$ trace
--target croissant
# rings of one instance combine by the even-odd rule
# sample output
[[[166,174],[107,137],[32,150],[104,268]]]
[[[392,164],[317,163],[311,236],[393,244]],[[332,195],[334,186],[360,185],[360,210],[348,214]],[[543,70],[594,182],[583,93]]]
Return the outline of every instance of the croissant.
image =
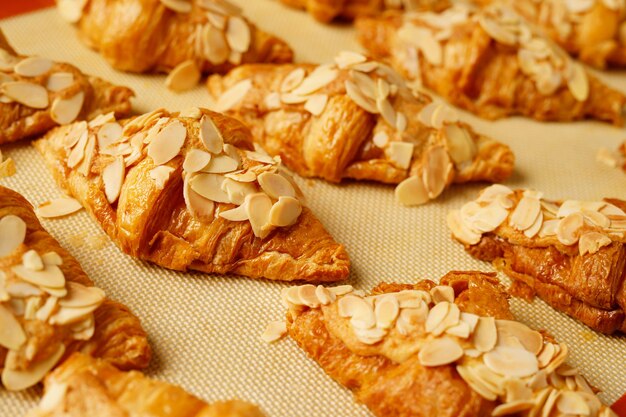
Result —
[[[70,123],[76,120],[86,120],[103,113],[114,112],[121,117],[130,114],[131,106],[130,99],[134,95],[131,89],[113,85],[99,78],[85,75],[78,69],[70,64],[55,62],[46,58],[17,55],[0,30],[0,145],[25,138],[42,134],[56,126]]]
[[[622,110],[626,101],[626,96],[612,89],[590,74],[563,51],[508,7],[498,4],[479,10],[463,4],[459,4],[441,13],[390,14],[379,18],[361,18],[356,24],[361,42],[375,57],[388,59],[403,76],[436,92],[454,104],[487,119],[495,119],[512,115],[522,115],[543,121],[570,121],[590,118],[619,125],[623,124]]]
[[[358,16],[367,15],[365,16],[377,15],[386,10],[397,10],[397,9],[409,11],[424,10],[442,10],[450,6],[450,0],[281,0],[283,4],[300,9],[304,9],[309,13],[317,20],[323,23],[327,23],[337,18],[349,20],[352,20]]]
[[[608,407],[602,404],[582,375],[567,365],[568,346],[557,342],[548,334],[536,331],[515,320],[509,309],[506,295],[494,275],[475,272],[451,272],[442,278],[439,286],[427,279],[414,284],[379,284],[369,296],[348,286],[328,287],[307,285],[286,289],[281,296],[288,307],[286,330],[291,338],[337,382],[353,391],[357,400],[365,405],[377,416],[426,417],[479,417],[513,415],[521,417],[558,415],[616,416]]]
[[[184,391],[180,387],[163,382],[151,380],[138,371],[122,372],[105,361],[93,358],[76,352],[62,365],[45,378],[45,392],[39,406],[28,413],[25,417],[114,417],[131,416],[164,417],[174,416],[187,417],[263,417],[264,415],[256,406],[236,400],[208,404]]]
[[[253,150],[250,131],[237,120],[202,109],[194,108],[182,115],[160,109],[129,120],[116,121],[113,115],[56,129],[35,143],[60,186],[81,202],[109,236],[129,255],[175,270],[194,270],[219,274],[234,273],[256,278],[262,277],[277,280],[335,281],[345,279],[349,271],[349,260],[344,247],[336,242],[307,207],[300,190],[276,160]]]
[[[75,259],[51,236],[41,226],[30,204],[18,193],[0,186],[0,365],[2,383],[8,390],[21,390],[37,384],[47,372],[73,352],[78,351],[101,358],[118,367],[125,369],[135,369],[147,367],[151,354],[146,335],[138,320],[125,306],[106,298],[103,291],[95,287]]]
[[[459,121],[455,112],[431,101],[430,97],[410,91],[399,75],[388,66],[353,52],[341,52],[332,65],[251,65],[239,67],[225,76],[213,75],[207,81],[210,94],[217,99],[216,107],[251,127],[254,137],[268,153],[280,156],[287,166],[302,176],[317,177],[333,182],[348,178],[398,184],[397,193],[399,201],[405,204],[420,204],[438,196],[449,184],[473,181],[498,181],[509,177],[513,170],[514,156],[509,147],[477,133],[468,125]]]
[[[568,52],[588,65],[601,69],[611,66],[621,67],[626,66],[626,4],[621,0],[603,0],[581,1],[551,0],[538,1],[528,0],[514,0],[507,3],[525,18],[540,27],[551,39]],[[492,0],[473,0],[480,5],[491,4]]]
[[[553,307],[569,315],[595,330],[603,333],[626,332],[626,282],[625,278],[626,252],[624,245],[624,233],[626,229],[626,203],[620,200],[588,201],[569,200],[561,202],[544,199],[541,192],[530,190],[512,190],[501,185],[494,185],[483,190],[477,199],[466,204],[460,209],[449,213],[448,224],[455,239],[463,243],[468,253],[481,260],[490,261],[514,280],[514,292],[532,297],[535,293]]]
[[[275,63],[292,62],[294,52],[284,41],[257,28],[242,16],[240,8],[224,0],[88,0],[84,1],[66,0],[57,0],[59,10],[66,19],[77,24],[82,40],[90,47],[98,51],[115,68],[123,71],[140,72],[156,71],[167,72],[174,70],[168,84],[173,90],[184,90],[198,83],[201,73],[224,72],[242,63],[266,62]]]

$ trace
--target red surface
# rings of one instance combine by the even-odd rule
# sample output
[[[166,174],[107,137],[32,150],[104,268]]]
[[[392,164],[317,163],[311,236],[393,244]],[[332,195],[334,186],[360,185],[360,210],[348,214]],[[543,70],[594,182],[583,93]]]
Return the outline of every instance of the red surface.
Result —
[[[52,6],[54,5],[54,0],[0,0],[0,19],[25,13]],[[612,405],[612,409],[621,417],[626,417],[626,393],[621,398]]]
[[[47,7],[54,6],[54,0],[0,0],[0,19],[20,14],[29,12]]]

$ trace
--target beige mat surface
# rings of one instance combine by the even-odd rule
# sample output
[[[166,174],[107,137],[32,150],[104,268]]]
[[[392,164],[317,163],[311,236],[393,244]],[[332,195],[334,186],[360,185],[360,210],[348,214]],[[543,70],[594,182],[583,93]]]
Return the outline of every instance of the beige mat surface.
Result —
[[[148,375],[174,383],[207,400],[236,397],[257,403],[271,416],[369,416],[369,411],[355,403],[350,393],[331,380],[288,339],[269,346],[258,339],[266,324],[284,315],[278,296],[285,284],[234,277],[176,273],[123,256],[84,211],[64,219],[43,222],[44,226],[77,257],[90,277],[112,297],[127,304],[141,318],[155,351]],[[367,290],[382,280],[412,282],[418,278],[437,279],[451,269],[493,270],[489,264],[475,261],[451,240],[445,226],[445,213],[476,195],[483,185],[455,186],[438,200],[424,207],[404,208],[394,203],[393,188],[381,185],[349,182],[337,186],[313,180],[299,180],[313,210],[337,240],[345,244],[353,262],[350,284]],[[605,196],[626,198],[626,174],[595,162],[595,154],[600,147],[615,148],[626,135],[626,130],[598,123],[542,124],[518,118],[491,123],[463,113],[463,117],[479,130],[510,145],[517,155],[517,169],[508,186],[536,188],[555,198],[599,199]],[[162,76],[124,74],[111,69],[101,57],[81,44],[71,26],[60,19],[55,10],[50,9],[1,21],[0,26],[19,51],[71,62],[88,72],[136,90],[135,109],[138,113],[162,106],[174,110],[211,104],[203,87],[178,96],[164,89]],[[580,367],[594,385],[602,389],[601,399],[612,403],[626,391],[626,337],[607,337],[597,334],[537,300],[532,304],[512,299],[512,308],[519,319],[533,327],[549,329],[558,339],[572,346],[571,364]],[[359,49],[351,27],[319,25],[304,13],[283,8],[276,0],[239,0],[247,15],[262,28],[285,38],[295,48],[298,61],[328,61],[341,49]],[[18,173],[0,183],[23,193],[35,205],[60,194],[39,155],[27,142],[2,148],[2,152],[16,160]],[[21,416],[40,395],[36,389],[16,394],[0,389],[0,416]],[[600,75],[606,81],[626,93],[626,72]]]

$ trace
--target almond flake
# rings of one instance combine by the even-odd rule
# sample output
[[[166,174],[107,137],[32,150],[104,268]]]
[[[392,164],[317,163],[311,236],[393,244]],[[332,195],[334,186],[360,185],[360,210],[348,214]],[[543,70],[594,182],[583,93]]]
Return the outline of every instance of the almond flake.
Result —
[[[58,266],[63,264],[63,261],[61,257],[58,253],[54,252],[48,252],[41,256],[42,260],[45,265],[56,265]]]
[[[84,92],[81,91],[73,96],[66,99],[56,97],[52,103],[50,111],[51,118],[57,123],[61,125],[68,124],[74,121],[78,116],[82,109],[84,101]]]
[[[535,331],[524,325],[516,321],[504,320],[496,320],[497,335],[498,343],[503,341],[510,337],[517,339],[526,350],[536,355],[540,353],[544,346],[543,336],[539,332]]]
[[[524,196],[519,202],[511,215],[509,222],[510,225],[517,230],[523,231],[531,227],[535,222],[541,212],[541,205],[538,199]]]
[[[456,369],[459,374],[464,381],[469,385],[471,389],[477,393],[482,397],[490,401],[495,401],[499,396],[491,390],[481,379],[477,377],[475,367],[471,366],[463,365],[457,365]],[[464,353],[467,355],[468,350]]]
[[[88,318],[92,314],[94,310],[98,308],[98,304],[78,308],[62,307],[54,314],[49,318],[49,323],[53,325],[62,325],[73,324]]]
[[[374,145],[380,148],[384,148],[389,142],[389,138],[388,134],[384,131],[380,131],[374,135],[371,141],[375,144]]]
[[[436,304],[445,301],[449,303],[454,303],[455,297],[454,289],[452,287],[445,285],[446,286],[441,285],[437,285],[430,290],[430,293],[432,297],[432,302]]]
[[[237,181],[227,178],[226,177],[222,183],[222,190],[226,192],[229,198],[231,203],[239,205],[244,204],[245,198],[248,195],[257,192],[257,188],[254,184],[246,183],[241,183]]]
[[[264,102],[265,106],[270,110],[280,109],[281,105],[281,96],[279,93],[275,92],[271,92],[265,97]]]
[[[447,337],[443,337],[427,341],[422,347],[419,352],[418,357],[420,364],[427,367],[436,367],[450,364],[463,357],[464,352],[462,347],[453,339]]]
[[[25,222],[20,217],[13,215],[6,215],[0,219],[0,258],[8,256],[16,250],[24,241],[26,234],[27,227]]]
[[[184,0],[160,0],[163,5],[167,8],[178,13],[188,13],[192,11],[192,5],[190,1]]]
[[[17,265],[10,268],[14,273],[22,279],[30,283],[40,286],[54,288],[63,288],[65,285],[65,278],[63,273],[56,265],[46,265],[45,268],[39,271],[32,270],[21,265]]]
[[[90,135],[85,146],[84,152],[84,156],[82,160],[77,169],[77,173],[78,172],[85,176],[89,175],[91,169],[91,165],[95,154],[95,150],[96,142],[95,136]]]
[[[494,417],[517,414],[523,411],[531,409],[535,404],[532,400],[518,400],[514,401],[505,403],[499,405],[493,410],[491,415]]]
[[[80,20],[82,16],[83,10],[88,0],[59,0],[55,3],[57,4],[57,9],[62,17],[66,20],[71,23],[76,23]]]
[[[583,397],[576,392],[570,391],[563,391],[559,396],[556,403],[556,407],[561,413],[569,415],[590,415],[590,410],[589,406]]]
[[[489,352],[496,346],[497,338],[497,330],[495,320],[493,317],[480,317],[474,331],[473,340],[474,347],[481,352]]]
[[[53,218],[65,216],[76,212],[82,209],[81,203],[74,199],[68,197],[64,197],[47,201],[39,205],[36,210],[37,216],[44,218]]]
[[[518,378],[528,377],[539,371],[538,362],[535,355],[522,348],[518,348],[503,346],[498,346],[483,355],[483,361],[487,367],[498,374],[509,377]]]
[[[155,165],[161,165],[168,162],[178,155],[184,143],[187,136],[187,129],[180,121],[176,120],[163,128],[152,140],[148,146],[148,154],[153,160]]]
[[[309,74],[297,88],[292,91],[292,94],[300,96],[310,94],[320,89],[333,82],[339,74],[339,71],[328,66],[321,65],[317,67],[314,71]]]
[[[200,80],[201,76],[201,72],[194,60],[186,60],[175,67],[168,75],[165,81],[166,88],[176,92],[180,92],[188,90],[196,86]]]
[[[429,201],[428,191],[426,189],[422,180],[419,176],[412,176],[402,181],[395,189],[395,196],[397,201],[401,204],[408,206],[420,205]]]
[[[447,302],[442,302],[435,305],[430,311],[427,318],[425,325],[425,331],[429,333],[433,332],[445,319],[448,314],[450,310],[451,304]]]
[[[272,207],[271,199],[265,193],[257,193],[246,196],[246,211],[255,236],[264,239],[271,231],[271,227],[269,221],[270,214]]]
[[[457,124],[447,124],[444,129],[449,155],[456,165],[458,165],[468,161],[472,161],[477,153],[477,148],[468,131],[464,128]]]
[[[375,310],[374,310],[376,318],[376,327],[383,329],[388,329],[393,327],[398,316],[400,312],[398,300],[394,295],[388,295],[383,297],[376,302]]]
[[[88,307],[101,304],[105,298],[105,293],[101,289],[94,287],[89,287],[73,282],[68,282],[67,287],[68,291],[67,296],[59,300],[58,304],[63,307],[77,308]]]
[[[46,73],[52,68],[53,62],[47,58],[35,57],[27,57],[14,66],[14,72],[21,76],[30,77],[37,77]]]
[[[348,295],[339,299],[338,304],[338,312],[341,317],[347,318],[351,318],[355,317],[359,320],[363,321],[367,321],[370,326],[368,327],[373,327],[376,323],[374,311],[373,310],[369,303],[362,298],[354,295]]]
[[[388,147],[385,151],[388,157],[394,164],[400,168],[405,169],[409,168],[413,157],[414,147],[414,143],[396,141],[392,141]]]
[[[227,155],[216,155],[218,156],[213,156],[207,166],[202,169],[202,172],[211,173],[226,173],[236,171],[239,167],[239,162]]]
[[[220,112],[225,112],[230,110],[242,101],[252,87],[252,82],[250,79],[246,79],[239,82],[234,85],[220,96],[215,106],[216,110]]]
[[[36,362],[24,370],[15,370],[5,366],[5,367],[2,373],[2,382],[5,388],[10,391],[19,391],[33,386],[42,380],[45,375],[54,367],[61,358],[65,350],[65,346],[61,343],[58,348],[49,356],[45,359]]]
[[[70,72],[58,72],[51,74],[48,78],[46,86],[47,90],[54,92],[61,91],[71,86],[74,82],[74,75]]]
[[[280,92],[285,93],[290,92],[301,84],[307,74],[303,68],[296,68],[285,77],[282,82],[280,88]]]
[[[35,271],[40,271],[44,269],[44,265],[42,260],[36,251],[31,249],[26,252],[22,255],[22,263],[25,268]]]
[[[244,204],[234,209],[223,211],[219,213],[219,216],[227,220],[234,221],[244,221],[248,220],[248,216],[245,204]]]
[[[269,214],[269,221],[273,226],[282,227],[287,227],[295,224],[302,211],[302,207],[299,201],[293,197],[285,196],[281,196],[276,203],[273,204]]]
[[[218,154],[222,152],[224,145],[224,141],[220,131],[217,127],[213,121],[210,116],[204,115],[200,122],[200,138],[207,150],[213,154]]]
[[[332,292],[327,289],[323,286],[322,285],[318,285],[315,290],[315,294],[321,305],[327,305],[335,301],[336,299],[336,295]]]
[[[579,254],[582,256],[588,253],[593,254],[597,252],[602,247],[610,245],[612,241],[609,237],[601,233],[597,232],[588,232],[581,235],[579,241]]]
[[[353,65],[359,64],[363,63],[367,61],[367,57],[361,54],[355,52],[349,51],[341,51],[335,58],[336,63],[340,69],[345,69]]]
[[[378,110],[375,102],[362,93],[361,89],[351,80],[346,80],[344,84],[345,85],[346,93],[352,101],[364,110],[368,112],[373,114],[377,114]]]
[[[286,321],[276,321],[268,324],[265,330],[261,336],[261,338],[264,342],[271,343],[281,339],[287,332]]]
[[[326,106],[328,99],[328,95],[322,94],[316,94],[310,96],[305,103],[304,108],[306,110],[315,116],[319,116],[324,110]]]
[[[248,170],[246,171],[241,171],[230,173],[225,174],[225,178],[229,178],[239,182],[253,182],[257,180],[257,175],[254,171]]]
[[[557,228],[556,236],[560,243],[567,245],[572,245],[578,242],[579,237],[579,233],[580,228],[584,226],[584,218],[582,213],[576,212],[569,215],[561,220]]]
[[[339,285],[341,286],[330,287],[326,288],[337,296],[340,296],[348,294],[354,290],[354,288],[350,285]]]
[[[96,135],[98,143],[98,147],[101,151],[107,149],[111,145],[116,143],[122,139],[123,129],[121,125],[114,121],[112,122],[106,122],[102,124]]]
[[[209,218],[213,217],[215,203],[214,202],[202,196],[194,191],[191,187],[191,182],[195,177],[190,177],[193,179],[189,180],[185,179],[183,186],[183,195],[186,206],[190,213],[195,217],[200,218],[204,217]]]
[[[183,166],[184,171],[190,173],[194,173],[200,171],[208,165],[211,160],[211,154],[207,152],[197,149],[192,149],[186,154]]]
[[[32,108],[41,109],[48,107],[49,103],[48,93],[46,89],[40,85],[21,81],[15,81],[2,84],[0,91],[10,98],[17,102]]]
[[[105,194],[109,203],[112,204],[117,200],[120,194],[125,176],[125,168],[124,159],[121,157],[117,157],[114,161],[104,168],[102,175],[102,179],[103,181]]]
[[[428,192],[429,198],[434,199],[442,193],[448,183],[448,179],[453,168],[447,151],[444,146],[437,145],[431,147],[426,150],[425,159],[426,163],[423,172],[423,181]]]
[[[231,48],[235,51],[242,53],[244,53],[248,51],[250,45],[251,37],[250,28],[244,19],[234,16],[236,17],[229,17],[226,32],[226,38]]]
[[[2,304],[0,304],[0,345],[8,349],[16,351],[26,342],[26,335],[22,327],[13,314]]]
[[[362,343],[369,345],[375,344],[381,341],[386,335],[386,331],[382,329],[376,328],[369,328],[365,329],[357,328],[353,327],[353,330],[357,339]]]
[[[259,175],[257,179],[263,191],[273,198],[277,199],[282,196],[292,197],[292,198],[296,196],[295,189],[286,178],[279,174],[268,172],[262,173],[264,174]]]
[[[482,235],[473,230],[466,226],[461,217],[461,214],[459,210],[454,210],[449,212],[446,220],[447,224],[453,235],[457,239],[463,243],[467,245],[474,245],[480,242]]]
[[[394,109],[389,100],[385,99],[377,99],[376,102],[377,108],[383,118],[390,126],[395,128],[396,124],[396,113]]]
[[[586,101],[588,99],[590,91],[590,87],[588,77],[585,70],[583,66],[577,63],[571,63],[572,66],[571,75],[567,81],[568,87],[571,93],[577,101],[582,102]]]
[[[191,189],[203,197],[212,201],[223,203],[231,203],[230,199],[227,193],[222,190],[222,184],[225,179],[223,176],[209,173],[202,173],[194,176],[190,181]]]

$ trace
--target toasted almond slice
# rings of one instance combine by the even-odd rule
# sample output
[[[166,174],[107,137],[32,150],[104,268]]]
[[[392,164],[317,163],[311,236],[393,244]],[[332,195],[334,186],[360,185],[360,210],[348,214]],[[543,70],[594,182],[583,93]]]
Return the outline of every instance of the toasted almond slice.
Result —
[[[556,235],[558,226],[560,224],[560,220],[556,219],[552,219],[554,220],[548,220],[543,222],[541,229],[539,231],[538,236],[542,238],[544,237]]]
[[[429,198],[433,199],[437,197],[442,193],[446,186],[451,172],[453,168],[449,155],[444,146],[436,145],[427,149],[425,157],[426,163],[423,170],[422,178],[427,191]]]
[[[571,415],[590,415],[591,410],[589,406],[582,396],[579,393],[571,391],[563,391],[559,396],[556,403],[556,407],[561,413]]]
[[[76,212],[82,209],[82,205],[75,199],[67,197],[63,197],[47,201],[39,205],[36,210],[37,216],[44,218],[53,218],[65,216]]]
[[[228,19],[226,34],[226,38],[231,49],[238,52],[243,53],[247,52],[249,48],[251,40],[251,34],[250,29],[246,21],[242,17],[234,16]]]
[[[46,87],[49,91],[56,92],[61,91],[71,86],[74,82],[74,75],[70,72],[57,72],[49,75],[47,82]]]
[[[245,150],[244,152],[247,158],[254,161],[260,162],[266,164],[276,164],[276,162],[271,156],[258,152]]]
[[[497,340],[497,330],[495,320],[493,317],[480,317],[474,331],[473,339],[472,341],[476,349],[481,352],[489,352],[496,346]]]
[[[498,395],[494,393],[475,375],[475,371],[473,367],[466,365],[457,365],[456,369],[461,377],[470,387],[474,391],[484,398],[490,401],[495,401],[498,397]],[[467,356],[467,350],[466,353]]]
[[[466,129],[457,124],[447,124],[445,127],[445,135],[450,156],[454,163],[458,165],[468,161],[473,161],[477,151],[476,145],[470,136]]]
[[[293,94],[301,96],[304,95],[308,95],[320,89],[333,82],[339,74],[339,71],[329,66],[321,65],[309,74],[297,88],[292,91]]]
[[[84,151],[84,156],[81,162],[76,170],[84,176],[86,177],[90,174],[91,166],[95,153],[96,139],[94,135],[89,135],[86,143]]]
[[[36,251],[31,249],[26,252],[22,255],[22,263],[25,268],[35,271],[41,271],[44,269],[44,265],[42,259]]]
[[[515,378],[522,378],[530,376],[539,371],[538,362],[535,355],[522,348],[517,348],[505,346],[498,346],[483,355],[483,360],[487,367],[498,374]]]
[[[541,206],[538,199],[524,196],[519,202],[512,214],[509,220],[509,224],[514,228],[518,230],[523,231],[528,229],[535,224],[535,222],[541,212]]]
[[[13,314],[2,304],[0,304],[0,345],[8,349],[16,351],[26,342],[26,335],[22,327]]]
[[[179,117],[192,118],[190,119],[198,120],[204,115],[200,109],[200,108],[193,106],[195,107],[190,107],[184,110],[183,110],[179,113]]]
[[[203,197],[212,201],[222,203],[231,203],[230,198],[226,192],[222,188],[222,184],[225,179],[223,176],[217,174],[207,173],[201,173],[193,177],[190,181],[191,189]]]
[[[13,298],[20,298],[37,297],[43,295],[43,291],[42,291],[37,287],[25,282],[15,282],[7,286],[6,287],[6,292]],[[2,301],[8,301],[8,297],[7,299]]]
[[[198,4],[203,8],[215,13],[221,14],[227,16],[233,15],[237,16],[242,14],[242,9],[239,7],[225,0],[198,0]]]
[[[376,302],[375,308],[376,324],[378,328],[384,329],[388,329],[393,327],[400,312],[400,308],[398,300],[395,295],[386,295]]]
[[[258,176],[257,179],[263,191],[273,198],[276,199],[283,196],[295,198],[296,196],[295,189],[288,180],[284,177],[282,175],[270,172],[265,172]]]
[[[227,155],[216,155],[211,158],[209,164],[202,169],[202,172],[211,173],[226,173],[236,171],[239,167],[239,160],[234,159]]]
[[[266,237],[271,231],[269,220],[272,203],[270,198],[264,193],[254,193],[256,194],[251,194],[246,197],[246,211],[255,236],[256,236],[262,239]]]
[[[384,148],[389,142],[389,138],[388,134],[384,131],[380,131],[373,136],[372,141],[374,145],[380,148]]]
[[[450,310],[451,303],[445,302],[440,302],[433,307],[430,311],[427,319],[425,325],[425,329],[428,333],[432,332],[444,321]]]
[[[302,304],[307,306],[311,308],[315,308],[319,307],[320,303],[319,298],[318,300],[317,294],[316,287],[310,284],[306,284],[299,287],[297,292],[298,298]]]
[[[324,94],[315,94],[310,96],[305,103],[304,108],[306,110],[315,116],[319,116],[324,110],[328,101],[328,95]]]
[[[431,367],[441,366],[453,363],[462,357],[463,357],[464,352],[461,346],[453,339],[446,337],[434,339],[425,343],[419,352],[418,357],[419,361],[422,366]]]
[[[543,337],[540,333],[531,329],[523,324],[516,321],[504,320],[496,320],[497,335],[498,343],[503,340],[509,337],[514,337],[519,341],[526,350],[536,355],[540,353],[544,346]]]
[[[221,30],[224,30],[226,27],[226,16],[224,15],[213,12],[207,12],[206,14],[207,18],[211,24]]]
[[[123,129],[121,125],[114,121],[112,122],[107,122],[101,125],[101,126],[97,133],[98,148],[101,150],[107,149],[111,145],[116,143],[122,139]]]
[[[239,171],[225,174],[225,178],[229,178],[239,182],[253,182],[257,180],[257,175],[254,171],[250,170],[245,170],[247,171]]]
[[[83,90],[73,96],[66,99],[56,97],[52,103],[50,111],[51,118],[57,123],[62,125],[71,123],[77,118],[82,109],[85,96]]]
[[[189,173],[194,173],[200,171],[208,165],[211,160],[211,154],[207,152],[197,149],[191,149],[186,155],[183,165],[183,170]]]
[[[270,110],[280,109],[281,105],[281,96],[279,93],[275,92],[271,92],[265,97],[264,102],[265,106]]]
[[[363,298],[352,295],[347,295],[339,299],[338,304],[338,312],[341,317],[348,318],[356,317],[360,319],[366,318],[371,324],[370,328],[376,324],[374,312],[371,306]]]
[[[414,176],[406,179],[397,186],[395,190],[395,196],[397,201],[401,204],[409,206],[424,204],[429,201],[428,192],[422,180],[419,176]]]
[[[571,76],[568,78],[567,83],[569,90],[577,101],[583,102],[587,100],[589,96],[590,90],[590,86],[588,77],[585,70],[583,66],[577,63],[573,62],[569,64],[572,65],[572,69]]]
[[[531,409],[535,405],[534,401],[530,400],[518,400],[505,403],[499,405],[493,410],[491,415],[495,417],[503,416],[508,415],[513,415]]]
[[[191,187],[191,180],[185,179],[183,186],[183,195],[186,206],[190,213],[195,217],[203,218],[204,217],[209,218],[213,217],[214,211],[214,202],[202,196],[194,191]]]
[[[249,220],[245,203],[236,208],[225,211],[219,213],[219,216],[227,220],[234,221],[244,221]]]
[[[62,307],[54,314],[49,318],[49,323],[53,325],[64,325],[76,323],[85,319],[91,314],[92,314],[94,310],[98,308],[99,304],[96,304],[77,308],[66,307]]]
[[[200,138],[205,146],[207,150],[213,154],[217,154],[221,153],[224,147],[224,141],[220,131],[209,116],[206,115],[201,118],[200,124]]]
[[[0,258],[7,256],[14,252],[24,241],[26,234],[27,227],[25,222],[20,217],[13,215],[6,215],[0,219]]]
[[[20,61],[14,68],[15,73],[22,76],[29,77],[37,77],[46,73],[51,69],[53,63],[50,59],[38,57],[29,57]]]
[[[105,298],[105,293],[101,289],[94,287],[89,287],[73,282],[68,282],[67,285],[68,292],[67,296],[59,300],[58,304],[63,307],[78,308],[99,305]]]
[[[581,235],[579,241],[579,254],[582,256],[588,253],[593,254],[597,252],[602,247],[610,245],[612,242],[611,238],[601,233],[591,231],[593,232],[588,232]]]
[[[565,245],[572,245],[579,241],[578,240],[580,235],[580,229],[584,224],[584,218],[582,213],[576,212],[569,215],[561,220],[558,226],[556,235],[559,242]]]
[[[62,288],[65,284],[65,278],[63,273],[56,265],[47,265],[43,270],[37,271],[31,270],[21,265],[17,265],[10,268],[14,273],[22,279],[30,283],[41,286],[56,288]]]
[[[482,235],[472,230],[468,227],[464,223],[461,218],[461,214],[459,210],[450,211],[447,217],[447,224],[453,235],[457,239],[463,243],[467,245],[474,245],[480,242]]]
[[[62,343],[50,356],[43,360],[34,363],[25,370],[13,370],[6,366],[5,367],[2,373],[2,382],[5,388],[10,391],[19,391],[33,386],[42,380],[45,375],[54,367],[62,356],[65,350],[65,346]]]
[[[315,293],[321,305],[327,305],[335,301],[336,299],[336,295],[332,292],[327,289],[323,286],[319,284],[316,288]]]
[[[340,69],[344,69],[354,65],[363,63],[367,61],[367,57],[361,54],[355,52],[349,51],[340,51],[338,55],[334,58],[336,63]]]
[[[582,212],[586,221],[591,224],[600,227],[604,229],[610,227],[611,223],[610,219],[606,216],[600,212],[587,210],[583,210]]]
[[[378,110],[374,101],[364,95],[359,88],[354,82],[350,80],[346,80],[344,84],[347,94],[353,102],[366,111],[373,114],[377,114]]]
[[[168,162],[178,155],[184,143],[187,136],[187,129],[180,121],[174,120],[173,122],[165,126],[152,140],[148,146],[148,155],[152,158],[155,165],[161,165]]]
[[[48,252],[42,255],[41,257],[45,265],[56,265],[58,266],[63,264],[63,260],[60,255],[56,252],[52,251],[53,252]]]
[[[340,296],[348,294],[354,290],[354,288],[350,285],[339,285],[341,286],[329,287],[327,289],[332,292],[337,296]]]
[[[246,79],[239,82],[234,85],[220,96],[215,106],[216,110],[220,112],[225,112],[233,108],[242,101],[252,87],[252,82],[250,79]]]
[[[3,83],[0,88],[0,92],[4,93],[5,95],[19,103],[23,104],[29,107],[37,109],[45,109],[49,104],[48,92],[45,88],[38,84],[21,81],[11,82]]]
[[[447,328],[445,332],[450,335],[465,339],[469,337],[471,333],[470,325],[467,323],[462,321],[457,324],[457,325]]]
[[[307,74],[303,68],[296,68],[285,77],[282,82],[280,88],[280,92],[285,93],[290,92],[301,84]]]
[[[243,183],[227,178],[226,177],[222,183],[222,190],[226,192],[228,195],[231,203],[239,205],[244,204],[245,198],[247,195],[252,194],[258,191],[256,185],[248,183]]]
[[[192,3],[187,0],[160,0],[163,5],[167,8],[178,13],[190,13],[192,10]]]
[[[280,340],[287,332],[286,321],[275,321],[270,323],[269,323],[265,330],[261,336],[261,338],[264,342],[271,343]]]
[[[366,328],[368,329],[353,328],[356,337],[360,342],[368,345],[372,345],[377,343],[381,341],[386,335],[386,331],[382,329],[376,328]]]
[[[102,173],[102,179],[103,181],[105,194],[109,203],[112,204],[117,200],[120,194],[125,177],[125,167],[124,160],[122,157],[118,157],[111,163],[105,167]]]
[[[394,164],[400,168],[404,169],[408,169],[410,166],[414,151],[414,144],[408,142],[392,141],[388,147],[385,151],[388,157]]]
[[[299,201],[293,197],[285,196],[281,196],[276,203],[274,203],[269,215],[269,222],[273,225],[279,227],[287,227],[295,224],[302,211],[302,207]]]
[[[430,295],[431,293],[433,303],[437,304],[444,301],[451,303],[454,303],[455,297],[454,289],[452,287],[445,285],[437,285],[430,290]]]
[[[200,80],[201,76],[200,70],[194,60],[186,60],[175,67],[168,75],[165,81],[166,88],[176,92],[180,92],[188,90],[196,86]]]
[[[75,23],[79,21],[82,16],[83,10],[88,0],[59,0],[55,3],[57,4],[57,9],[63,18],[71,23]]]

